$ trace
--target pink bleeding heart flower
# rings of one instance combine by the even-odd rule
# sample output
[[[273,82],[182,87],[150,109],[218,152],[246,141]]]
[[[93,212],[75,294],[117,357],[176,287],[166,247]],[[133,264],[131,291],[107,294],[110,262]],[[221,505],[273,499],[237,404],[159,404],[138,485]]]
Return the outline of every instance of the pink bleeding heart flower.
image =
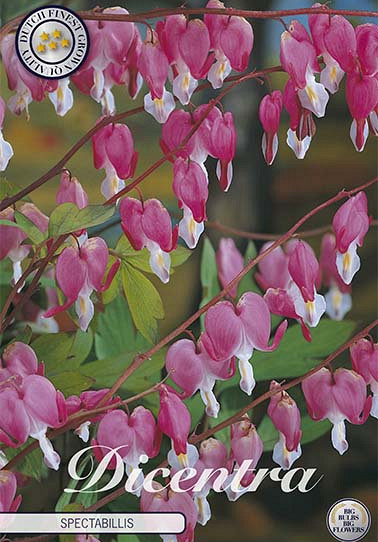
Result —
[[[201,341],[197,347],[190,339],[182,339],[174,343],[168,350],[166,357],[166,369],[174,383],[178,385],[184,392],[184,397],[191,397],[199,390],[203,401],[206,406],[206,412],[209,416],[217,418],[220,406],[213,392],[214,386],[217,380],[225,380],[231,378],[236,370],[232,359],[221,362],[217,362],[211,359],[206,352],[202,348]]]
[[[280,117],[283,105],[283,99],[281,91],[277,90],[265,96],[260,103],[259,110],[259,118],[264,130],[262,141],[262,148],[265,160],[268,165],[272,165],[278,149],[278,139],[277,134],[279,127]]]
[[[185,241],[189,248],[195,248],[199,238],[204,229],[204,221],[207,219],[206,214],[206,202],[208,198],[208,180],[204,171],[200,165],[193,161],[189,160],[187,161],[180,157],[175,160],[174,167],[173,191],[178,199],[179,207],[183,209],[184,215],[179,224],[179,234]]]
[[[20,244],[26,239],[26,235],[20,228],[3,224],[0,224],[0,236],[1,240],[0,247],[0,261],[8,257],[12,260],[14,273],[13,274],[13,281],[16,283],[22,275],[21,262],[27,255],[29,251],[29,247]],[[14,210],[9,207],[0,212],[0,219],[15,222],[14,217]]]
[[[0,225],[0,235],[1,239],[0,248],[0,260],[9,257],[13,264],[13,277],[14,283],[18,282],[22,275],[21,263],[28,254],[30,249],[30,245],[21,244],[28,236],[19,228],[12,226]],[[48,217],[41,212],[33,203],[25,203],[20,206],[19,212],[26,216],[42,233],[46,233],[48,226]],[[1,218],[15,223],[14,210],[10,208],[5,208],[0,214]]]
[[[94,165],[96,169],[104,168],[106,172],[106,177],[101,186],[101,191],[104,197],[108,199],[122,189],[125,185],[124,180],[133,177],[138,157],[138,153],[134,151],[134,142],[130,129],[124,124],[115,123],[106,125],[95,133],[92,138]]]
[[[80,248],[77,246],[66,247],[58,256],[56,266],[56,279],[60,288],[67,299],[63,305],[49,309],[44,315],[45,319],[66,310],[75,303],[75,307],[79,320],[79,326],[85,332],[94,314],[94,305],[90,298],[91,294],[94,290],[98,292],[103,292],[109,287],[120,265],[119,259],[115,261],[108,273],[105,283],[103,283],[108,261],[108,248],[104,240],[98,237],[94,237],[85,241]]]
[[[252,292],[246,292],[239,300],[236,310],[243,327],[243,344],[236,355],[239,359],[239,370],[241,375],[240,386],[243,391],[250,395],[255,385],[255,380],[253,374],[253,367],[249,361],[252,356],[254,349],[266,352],[271,352],[277,349],[285,333],[288,324],[285,319],[278,327],[276,331],[271,345],[268,344],[271,331],[271,321],[270,312],[267,304],[263,297],[256,293]]]
[[[53,105],[58,116],[64,116],[73,106],[74,100],[72,91],[69,87],[70,81],[68,77],[67,78],[61,79],[57,81],[57,88],[48,93],[48,96]]]
[[[220,46],[225,56],[234,70],[241,72],[247,68],[254,41],[254,36],[252,27],[248,21],[242,17],[229,17],[226,24],[223,25],[220,35]]]
[[[268,345],[271,328],[269,308],[263,298],[254,292],[247,292],[240,299],[235,309],[231,302],[225,301],[219,302],[208,310],[205,317],[205,331],[201,338],[201,343],[210,357],[218,362],[230,359],[235,355],[239,360],[239,370],[241,375],[240,388],[250,396],[255,385],[252,366],[249,362],[255,348],[261,351],[272,351],[277,348],[285,332],[287,325],[287,321],[282,322],[276,332],[272,345]]]
[[[341,69],[345,72],[350,72],[355,69],[357,52],[357,42],[354,28],[350,22],[339,14],[330,19],[329,25],[323,36],[324,42],[328,52],[337,62]]]
[[[216,260],[219,280],[223,289],[241,272],[244,267],[244,262],[243,257],[231,238],[221,238],[216,256]],[[234,298],[237,296],[237,286],[234,286],[229,292],[230,296]]]
[[[336,240],[333,234],[328,233],[323,236],[321,245],[320,270],[323,284],[330,289],[325,295],[326,305],[326,311],[330,318],[337,320],[342,320],[347,312],[351,309],[352,305],[351,293],[351,287],[345,284],[341,278],[336,265]]]
[[[172,70],[172,85],[173,93],[180,101],[184,105],[188,104],[194,91],[198,85],[197,79],[193,77],[188,66],[185,61],[181,53],[179,45],[181,36],[187,31],[187,20],[184,14],[167,16],[164,21],[158,21],[156,29],[162,46],[167,57]]]
[[[228,454],[226,446],[220,441],[214,438],[210,438],[200,443],[199,454],[199,459],[194,468],[200,473],[202,469],[228,469]],[[196,504],[198,512],[197,522],[204,527],[211,518],[211,509],[207,497],[211,489],[211,483],[210,481],[200,493],[194,493],[194,500]]]
[[[70,172],[68,170],[64,169],[61,174],[60,183],[58,191],[56,195],[56,203],[59,205],[68,202],[73,203],[80,209],[85,208],[88,204],[88,197],[84,189],[81,184],[76,177],[71,176]]]
[[[162,137],[160,141],[160,145],[162,150],[166,155],[176,150],[175,155],[179,157],[186,158],[190,157],[194,149],[195,141],[193,135],[182,148],[178,149],[193,127],[192,119],[190,113],[180,110],[174,110],[169,116],[162,128]],[[171,158],[172,163],[175,158]]]
[[[108,388],[97,390],[89,390],[81,393],[80,396],[70,396],[65,400],[66,404],[67,414],[70,416],[82,410],[93,410],[103,398],[108,394],[109,390]],[[89,428],[92,422],[100,421],[106,414],[106,411],[102,414],[97,415],[82,423],[74,432],[85,442],[89,442]],[[110,406],[120,401],[120,397],[109,397],[104,404]]]
[[[370,385],[370,388],[373,393],[371,412],[370,411],[371,416],[378,418],[378,344],[368,339],[363,338],[353,344],[350,348],[350,353],[353,370],[364,378],[366,384]]]
[[[170,513],[174,512],[184,514],[186,521],[186,526],[184,532],[175,536],[178,542],[194,542],[194,530],[196,525],[198,514],[195,504],[191,496],[187,493],[176,493],[166,487],[164,487],[159,483],[153,480],[152,485],[154,492],[152,493],[144,489],[141,494],[141,499],[140,503],[141,511],[146,513],[151,512]]]
[[[225,114],[216,118],[213,123],[210,135],[210,154],[218,160],[216,172],[222,189],[226,192],[229,188],[231,183],[233,174],[232,165],[232,161],[235,155],[236,145],[236,132],[232,113],[226,112]]]
[[[296,25],[292,23],[293,31],[285,31],[281,36],[280,57],[281,63],[284,69],[290,76],[293,81],[297,94],[302,106],[312,112],[318,117],[323,117],[325,114],[325,109],[328,102],[329,96],[322,84],[316,81],[314,73],[320,71],[319,67],[317,63],[315,47],[311,42],[306,30],[303,36],[303,31],[295,32],[298,27],[299,23]]]
[[[315,134],[316,128],[312,115],[312,112],[302,106],[297,94],[293,80],[289,79],[285,86],[283,96],[283,103],[290,116],[290,126],[287,132],[287,144],[293,151],[298,159],[303,159],[305,156],[310,145],[312,138]]]
[[[42,451],[44,455],[44,460],[48,467],[58,471],[60,462],[60,458],[57,452],[55,452],[50,441],[46,438],[46,432],[48,428],[58,428],[66,423],[67,417],[64,395],[59,391],[55,390],[54,386],[47,378],[37,375],[30,375],[25,378],[22,388],[23,397],[22,401],[26,412],[30,421],[30,436],[38,440]]]
[[[320,81],[329,92],[333,93],[337,92],[340,83],[344,75],[344,72],[339,65],[337,61],[332,57],[328,51],[324,41],[324,36],[329,28],[331,19],[326,11],[322,14],[312,14],[308,16],[308,21],[314,45],[316,50],[317,56],[321,56],[326,67],[321,72],[320,77]],[[311,7],[321,7],[323,4],[316,3]]]
[[[210,505],[207,499],[210,492],[213,487],[214,479],[209,479],[199,491],[192,487],[198,482],[205,469],[209,469],[230,472],[227,448],[222,442],[214,438],[209,438],[201,443],[199,451],[192,445],[188,445],[188,449],[191,448],[192,462],[190,466],[197,473],[193,477],[187,480],[180,480],[179,484],[179,488],[184,491],[193,498],[198,512],[197,522],[203,526],[207,524],[211,517],[211,512]],[[182,469],[175,455],[170,451],[168,454],[168,462],[172,468],[172,473],[175,474]]]
[[[178,236],[178,225],[172,229],[171,219],[169,213],[159,200],[155,199],[150,199],[143,203],[133,198],[127,197],[121,201],[120,208],[120,212],[122,229],[135,250],[140,250],[145,247],[150,251],[150,266],[152,270],[160,279],[164,283],[169,282],[170,264],[170,257],[169,253],[176,248]]]
[[[366,234],[369,228],[370,220],[368,213],[367,198],[365,192],[359,192],[357,195],[350,198],[341,206],[335,214],[333,221],[333,227],[336,238],[336,265],[340,276],[345,284],[350,284],[355,274],[360,269],[360,259],[357,253],[357,246],[362,246]]]
[[[167,16],[164,21],[157,22],[156,30],[162,47],[170,65],[172,70],[172,85],[173,93],[180,101],[184,105],[188,104],[194,91],[198,85],[197,79],[192,76],[191,72],[182,55],[179,47],[181,36],[187,31],[187,20],[184,14]]]
[[[231,436],[231,449],[230,458],[235,464],[233,473],[230,475],[230,481],[235,474],[237,468],[241,466],[244,461],[251,461],[249,470],[242,478],[237,492],[228,487],[226,491],[229,500],[234,501],[244,493],[255,477],[255,473],[253,471],[256,467],[263,453],[263,443],[254,425],[250,420],[247,414],[244,414],[242,421],[234,423],[230,428]]]
[[[157,33],[148,29],[146,39],[143,43],[138,61],[138,69],[148,86],[150,91],[144,98],[144,108],[149,113],[160,123],[165,123],[170,114],[175,108],[175,103],[172,93],[165,91],[165,83],[168,76],[169,64],[167,57],[160,43],[159,38]]]
[[[180,33],[178,41],[178,47],[182,58],[188,67],[192,76],[196,79],[202,79],[207,75],[214,58],[214,54],[209,54],[210,48],[210,36],[206,25],[201,19],[193,19],[188,22],[184,31]]]
[[[24,68],[17,56],[15,45],[15,33],[9,33],[1,40],[1,54],[8,81],[8,88],[17,92],[8,101],[8,108],[15,114],[20,115],[25,108],[28,119],[28,105],[33,101],[42,101],[45,97],[45,93],[55,91],[58,85],[58,81],[43,79],[36,76]]]
[[[232,19],[237,18],[220,15],[204,14],[204,21],[209,32],[210,40],[210,46],[214,53],[216,61],[211,67],[207,75],[209,81],[214,89],[221,88],[225,79],[232,70],[231,64],[224,51],[221,44],[221,35],[227,24]],[[248,51],[248,36],[245,36],[246,40],[243,49],[235,50],[234,41],[237,33],[232,31],[225,35],[226,46],[233,57],[234,64],[237,65],[244,61],[245,62],[245,55]],[[225,8],[224,4],[218,0],[209,0],[205,8],[221,9]],[[253,33],[252,35],[252,45],[253,43]],[[248,62],[248,57],[246,60]]]
[[[288,266],[289,262],[289,254],[280,247],[277,247],[262,259],[259,264],[259,268],[255,275],[256,282],[265,292],[264,298],[270,311],[274,314],[295,319],[299,322],[302,328],[302,333],[306,340],[311,341],[311,335],[302,317],[297,313],[294,305],[294,301],[291,295],[292,278],[289,272]],[[260,251],[260,255],[271,246],[273,242],[268,242],[263,245]],[[290,245],[286,247],[286,251],[290,250]]]
[[[255,279],[262,290],[266,290],[269,288],[279,288],[286,289],[289,287],[291,279],[288,268],[289,259],[289,255],[285,253],[281,246],[277,247],[260,261],[258,265],[258,270],[255,274]],[[261,247],[260,254],[261,254],[271,246],[274,242],[267,242]]]
[[[369,128],[367,119],[374,110],[378,101],[378,81],[375,77],[371,77],[366,75],[361,75],[357,73],[348,73],[346,85],[346,99],[351,115],[353,119],[350,130],[350,137],[357,151],[362,153],[369,133]]]
[[[114,410],[106,414],[101,420],[98,427],[97,439],[92,441],[94,454],[99,461],[111,450],[116,450],[122,458],[124,462],[127,475],[130,475],[133,470],[139,467],[140,462],[145,463],[148,459],[156,456],[160,448],[160,433],[157,428],[156,422],[151,412],[142,406],[137,406],[130,415],[121,410]],[[114,455],[109,463],[109,468],[115,468],[116,462]]]
[[[208,102],[196,107],[193,113],[193,118],[196,123],[201,122],[197,130],[191,139],[194,143],[194,147],[189,157],[201,165],[202,166],[212,151],[212,140],[211,135],[213,131],[215,121],[222,118],[222,113],[218,107],[211,107],[210,111]]]
[[[30,420],[25,409],[23,402],[19,395],[18,391],[13,387],[5,387],[0,392],[0,441],[13,448],[17,448],[25,443],[30,433]]]
[[[292,279],[293,283],[290,288],[290,295],[294,303],[296,313],[303,319],[305,323],[311,327],[316,327],[326,308],[326,303],[324,297],[316,292],[316,286],[319,275],[319,264],[313,250],[308,244],[303,241],[296,241],[293,249],[289,257],[288,269]]]
[[[362,72],[366,75],[374,76],[378,71],[378,29],[376,25],[368,23],[356,27],[355,30],[357,45],[357,54]]]
[[[6,107],[5,103],[2,97],[0,95],[0,171],[4,171],[7,167],[8,163],[10,159],[13,155],[13,149],[10,143],[4,140],[2,130],[4,119]]]
[[[13,375],[19,375],[24,378],[29,375],[38,374],[43,375],[44,369],[43,363],[39,364],[35,352],[30,346],[19,341],[15,341],[7,346],[4,350],[2,354],[0,363],[3,368],[0,371],[0,380],[3,380],[2,376],[6,376],[8,378]]]
[[[293,462],[300,457],[302,453],[300,443],[302,437],[300,412],[295,402],[286,391],[281,391],[280,386],[277,382],[273,380],[270,385],[270,391],[278,391],[271,398],[268,407],[268,414],[279,433],[279,440],[274,447],[273,452],[273,460],[277,463],[285,470],[290,469]]]
[[[191,425],[191,417],[189,411],[186,406],[175,391],[166,385],[162,385],[159,389],[160,401],[160,408],[158,416],[158,425],[161,431],[171,439],[172,445],[172,449],[177,456],[179,462],[182,468],[189,465],[190,458],[188,455],[188,445],[187,443]]]
[[[366,397],[366,384],[362,376],[353,371],[342,368],[338,369],[332,374],[329,369],[324,367],[305,379],[302,383],[302,388],[306,401],[309,414],[313,420],[318,421],[328,418],[333,425],[331,436],[333,447],[342,455],[349,448],[346,439],[345,419],[353,424],[363,424],[369,415],[372,403],[372,396]]]
[[[105,69],[112,63],[126,67],[132,47],[135,42],[135,36],[139,33],[133,22],[109,21],[88,21],[87,26],[89,33],[91,46],[87,57],[80,71],[81,72],[93,68],[93,79],[90,90],[91,97],[99,103],[104,96],[105,91],[104,84],[105,80],[104,73]],[[111,7],[103,10],[104,13],[113,14],[129,14],[126,9],[119,7]]]
[[[17,480],[15,475],[12,471],[2,470],[0,472],[0,512],[16,512],[21,504],[22,498],[21,494],[16,497],[17,485]]]

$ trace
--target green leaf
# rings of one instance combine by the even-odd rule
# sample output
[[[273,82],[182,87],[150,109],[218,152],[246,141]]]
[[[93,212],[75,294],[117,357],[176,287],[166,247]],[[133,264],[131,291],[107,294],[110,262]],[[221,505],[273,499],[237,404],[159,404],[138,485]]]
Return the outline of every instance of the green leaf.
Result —
[[[55,208],[50,217],[49,224],[49,233],[50,237],[56,237],[60,235],[67,234],[82,229],[101,224],[111,217],[114,214],[115,206],[96,205],[90,205],[82,209],[78,209],[76,205],[72,203],[63,203]]]
[[[110,285],[105,292],[102,293],[102,302],[106,305],[113,301],[116,297],[120,295],[121,291],[122,285],[121,273],[117,272],[112,281]],[[105,275],[106,277],[109,271],[116,260],[115,256],[110,254]]]
[[[117,253],[125,263],[131,265],[140,270],[151,274],[153,273],[149,264],[150,256],[149,251],[145,248],[137,252],[131,245],[127,238],[123,234],[118,242],[115,249]],[[174,268],[183,264],[191,255],[191,251],[184,247],[179,245],[175,250],[170,253],[171,259],[171,265],[170,274],[174,272]]]
[[[107,387],[111,387],[119,376],[122,374],[132,361],[140,352],[128,352],[126,351],[113,357],[103,359],[88,363],[83,366],[83,371],[87,375],[95,380],[93,387],[98,388]],[[160,372],[164,365],[166,349],[162,349],[151,358],[145,361],[127,380],[121,388],[133,394],[141,392],[155,384],[160,378]]]
[[[63,492],[59,498],[56,504],[55,508],[55,512],[59,513],[64,511],[69,504],[71,504],[71,498],[73,497],[74,493]],[[90,461],[93,462],[93,458],[89,455],[83,459],[80,463],[77,468],[77,472],[78,476],[81,476],[86,468]],[[71,478],[66,487],[72,489],[76,489],[78,484],[79,480]]]
[[[301,426],[302,432],[301,445],[311,442],[319,438],[326,433],[330,431],[332,424],[327,420],[325,420],[318,422],[313,421],[308,415],[303,415],[301,419]],[[271,451],[279,438],[278,432],[274,426],[269,416],[266,414],[258,427],[258,433],[264,444],[264,451]]]
[[[16,210],[14,214],[17,225],[26,233],[28,237],[34,244],[38,245],[43,242],[47,238],[46,234],[41,231],[28,217]]]
[[[56,388],[62,392],[65,397],[73,395],[80,395],[81,392],[88,389],[94,383],[94,379],[90,377],[85,375],[78,371],[64,371],[54,375],[50,376],[49,378]]]
[[[98,323],[95,338],[95,349],[98,359],[109,358],[126,351],[143,351],[152,345],[144,339],[139,333],[136,333],[129,308],[123,296],[121,294],[106,307],[104,312],[98,315]]]
[[[42,453],[39,447],[34,450],[25,456],[17,465],[17,471],[36,480],[40,481],[42,477],[47,472],[47,468],[43,461]],[[7,448],[5,452],[7,459],[10,460],[14,457],[31,443],[36,441],[30,438],[24,445],[16,449],[12,448]]]
[[[220,291],[217,269],[215,251],[209,239],[205,237],[203,245],[201,260],[200,274],[202,289],[202,299],[200,304],[200,308],[207,303]],[[201,328],[204,329],[204,314],[201,317]]]
[[[261,294],[261,291],[255,281],[254,277],[255,271],[255,267],[243,277],[239,283],[238,288],[238,297],[248,291],[252,291]],[[252,260],[256,257],[257,253],[256,247],[253,241],[249,241],[244,257],[244,265],[246,265]]]
[[[72,347],[73,341],[73,336],[66,333],[58,333],[56,334],[50,334],[42,335],[35,339],[31,345],[35,352],[39,361],[44,361],[47,375],[55,370],[67,359]]]
[[[0,177],[0,201],[7,197],[10,197],[17,194],[21,189],[18,185],[14,183],[9,181],[4,177]],[[26,197],[22,197],[23,201],[29,201],[30,203],[30,199],[28,196],[24,196]]]
[[[34,340],[31,346],[34,349],[39,360],[45,362],[46,373],[49,378],[54,375],[70,370],[77,369],[88,356],[91,350],[93,341],[93,336],[91,331],[85,332],[79,330],[75,333],[69,333],[45,334],[40,336]]]
[[[300,376],[304,374],[314,367],[322,360],[348,340],[351,336],[356,327],[355,322],[346,320],[342,321],[335,321],[327,319],[323,319],[316,328],[311,329],[313,339],[311,343],[305,341],[302,335],[301,329],[299,325],[294,325],[289,328],[276,351],[269,353],[255,351],[252,358],[255,378],[257,381]]]
[[[132,316],[136,327],[145,338],[154,344],[157,337],[158,329],[158,325],[157,320],[164,318],[164,310],[161,298],[157,290],[150,280],[145,277],[142,273],[131,266],[123,263],[121,272],[123,286],[130,310]]]

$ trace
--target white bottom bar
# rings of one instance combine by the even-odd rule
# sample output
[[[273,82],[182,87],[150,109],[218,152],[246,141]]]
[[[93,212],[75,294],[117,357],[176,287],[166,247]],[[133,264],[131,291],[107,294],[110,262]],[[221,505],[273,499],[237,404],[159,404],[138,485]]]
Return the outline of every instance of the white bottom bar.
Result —
[[[8,513],[0,513],[0,534],[22,533],[55,534],[97,534],[104,533],[143,534],[147,533],[168,534],[181,534],[185,528],[185,516],[180,513],[135,513],[117,514],[113,513],[105,514],[65,513],[38,514]]]

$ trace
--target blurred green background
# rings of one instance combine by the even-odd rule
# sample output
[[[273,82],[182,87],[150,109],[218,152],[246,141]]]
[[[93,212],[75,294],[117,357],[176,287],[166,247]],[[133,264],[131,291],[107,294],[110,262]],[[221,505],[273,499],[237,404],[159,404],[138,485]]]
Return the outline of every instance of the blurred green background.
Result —
[[[223,194],[214,178],[214,162],[208,161],[210,177],[209,219],[249,231],[278,232],[286,231],[298,218],[342,188],[351,188],[371,179],[377,174],[377,148],[375,139],[370,135],[364,153],[356,153],[349,137],[350,117],[345,103],[344,82],[338,94],[331,96],[325,119],[316,119],[317,131],[305,160],[299,162],[285,143],[288,118],[283,114],[279,136],[279,151],[273,166],[269,168],[264,163],[260,146],[262,133],[257,116],[259,100],[267,90],[253,80],[236,88],[224,101],[223,106],[233,112],[238,135],[237,157],[234,162],[234,179],[228,194]],[[377,540],[377,436],[376,421],[371,417],[363,427],[349,425],[346,430],[351,449],[341,458],[331,446],[329,434],[304,448],[300,466],[317,468],[319,474],[325,474],[322,482],[308,494],[283,494],[274,482],[265,482],[256,494],[244,496],[237,502],[230,505],[222,494],[212,499],[213,518],[206,528],[198,528],[196,539],[202,542],[224,542],[327,541],[331,539],[325,525],[326,511],[336,500],[347,497],[360,499],[369,507],[373,518],[373,525],[365,541]],[[11,141],[15,154],[6,172],[6,177],[21,186],[27,185],[46,171],[92,126],[101,113],[100,106],[74,89],[75,105],[64,118],[57,117],[49,100],[30,105],[30,121],[7,114],[4,129],[5,140]],[[162,335],[174,328],[197,308],[201,297],[199,278],[201,243],[187,263],[176,271],[168,285],[164,286],[155,281],[163,299],[167,316],[160,327]],[[353,282],[353,308],[348,316],[363,326],[377,316],[377,238],[375,230],[371,230],[361,251],[362,267]],[[148,115],[144,113],[127,120],[140,155],[136,175],[161,156],[158,142],[162,128]],[[253,21],[255,43],[249,68],[261,68],[279,64],[279,40],[282,26],[279,21]],[[91,145],[87,144],[66,165],[85,187],[92,203],[101,203],[100,183],[104,173],[93,168]],[[165,165],[144,181],[141,187],[145,197],[160,197],[171,210],[177,206],[171,190],[172,165]],[[25,496],[25,510],[39,511],[54,508],[51,498],[64,488],[63,477],[51,476],[49,481]],[[278,9],[308,7],[313,3],[306,0],[248,1],[234,0],[231,7],[247,9]],[[31,198],[45,213],[53,210],[58,180],[57,176],[34,193]],[[101,2],[101,6],[121,5],[133,13],[159,7],[177,7],[181,2],[131,0],[124,2]],[[3,24],[9,18],[43,4],[39,2],[17,0],[1,1]],[[146,90],[144,86],[136,102],[132,102],[123,88],[114,88],[118,113],[142,104]],[[377,9],[376,2],[366,0],[361,2],[335,1],[329,5],[336,8]],[[335,211],[335,206],[317,215],[306,227],[316,227],[329,224]],[[74,0],[62,3],[73,9],[89,9],[97,6],[97,2]],[[376,189],[368,189],[369,212],[377,218]],[[279,74],[271,77],[271,86],[282,89],[286,79]],[[2,95],[6,100],[10,94],[2,69],[0,82]],[[210,91],[195,94],[193,101],[200,104],[212,96]],[[220,235],[210,228],[206,233],[216,246]],[[259,467],[271,466],[270,454],[265,454]],[[110,243],[121,233],[115,228],[108,233]],[[188,1],[187,7],[205,6],[203,1]],[[311,243],[318,252],[321,238],[314,238]],[[239,248],[244,249],[247,243],[236,238]],[[367,21],[354,20],[356,24]]]

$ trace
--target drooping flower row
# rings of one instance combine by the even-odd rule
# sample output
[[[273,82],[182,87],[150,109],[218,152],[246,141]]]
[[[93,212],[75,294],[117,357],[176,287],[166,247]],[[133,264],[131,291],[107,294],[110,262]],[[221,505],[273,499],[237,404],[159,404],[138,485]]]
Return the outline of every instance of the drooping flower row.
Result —
[[[216,479],[208,479],[199,492],[191,489],[206,468],[217,469],[224,475],[218,491],[225,491],[230,501],[234,501],[247,492],[255,477],[254,471],[263,452],[263,443],[255,427],[247,415],[230,426],[230,453],[222,442],[213,438],[203,441],[198,449],[188,442],[191,428],[191,416],[179,393],[163,383],[160,387],[160,408],[157,421],[148,409],[138,405],[130,414],[114,406],[120,398],[108,398],[109,412],[93,416],[74,431],[86,442],[90,439],[91,424],[98,423],[96,436],[91,442],[95,456],[100,460],[114,449],[123,460],[127,477],[133,476],[132,491],[141,498],[141,511],[182,511],[187,517],[186,531],[178,539],[193,541],[195,524],[205,525],[212,515],[207,498]],[[108,389],[84,392],[79,396],[64,397],[44,375],[43,363],[39,363],[31,346],[15,341],[4,350],[0,365],[0,443],[15,448],[21,447],[29,436],[38,439],[47,465],[57,470],[61,459],[46,437],[47,428],[58,428],[65,424],[68,416],[82,410],[92,410],[107,393]],[[328,418],[334,426],[331,435],[333,445],[342,455],[348,448],[345,430],[345,421],[359,425],[365,422],[370,413],[377,418],[378,378],[378,345],[364,337],[350,347],[353,370],[337,369],[333,374],[326,366],[304,379],[302,388],[310,417],[316,421]],[[267,413],[278,432],[278,439],[273,450],[273,461],[286,471],[301,454],[301,414],[293,398],[273,380],[270,385],[271,396]],[[154,482],[154,493],[142,489],[144,476],[140,465],[159,454],[163,433],[171,440],[171,448],[167,458],[174,474],[184,468],[189,469],[190,475],[181,480],[179,486],[184,492],[177,493]],[[22,498],[16,495],[18,478],[6,468],[6,451],[1,453],[0,490],[0,512],[16,511]],[[193,375],[201,364],[206,368],[207,358],[196,354],[190,346],[178,340],[167,354],[167,370],[176,369],[169,360],[180,360],[177,366],[179,374],[181,361],[189,369],[194,365]],[[107,468],[115,468],[114,454]],[[212,360],[213,365],[223,365],[220,361]],[[367,384],[374,395],[367,395]],[[244,462],[248,462],[248,470],[243,471]]]
[[[278,132],[283,105],[290,116],[290,126],[287,132],[287,143],[298,159],[303,159],[309,147],[316,130],[313,114],[319,118],[324,116],[329,97],[328,92],[332,94],[337,93],[341,81],[346,73],[345,95],[347,104],[352,118],[350,137],[357,151],[363,151],[370,130],[374,136],[378,134],[377,114],[378,110],[378,27],[373,24],[361,24],[354,28],[348,20],[341,16],[330,16],[325,8],[324,14],[309,15],[308,20],[310,32],[297,20],[292,21],[289,28],[281,34],[280,53],[281,65],[290,77],[283,91],[275,90],[262,99],[259,109],[260,120],[264,130],[262,145],[263,154],[268,165],[272,164],[278,149]],[[315,80],[315,75],[320,73],[320,81]],[[321,7],[317,2],[313,7]]]
[[[241,73],[247,68],[254,41],[252,26],[243,17],[205,14],[203,19],[189,19],[184,15],[172,15],[158,22],[155,30],[148,26],[144,42],[136,25],[131,22],[101,21],[87,21],[91,44],[85,63],[70,78],[78,89],[102,104],[102,114],[107,115],[115,113],[115,101],[111,90],[114,85],[125,85],[131,97],[136,98],[144,80],[149,90],[144,99],[145,110],[153,115],[158,122],[165,124],[176,106],[174,96],[184,106],[190,103],[191,97],[201,79],[207,78],[214,89],[220,88],[232,69]],[[259,113],[264,130],[262,145],[264,156],[268,164],[272,164],[278,148],[277,134],[283,105],[290,116],[290,126],[287,133],[287,142],[298,158],[304,158],[316,129],[312,115],[323,118],[329,97],[328,92],[336,93],[346,72],[346,100],[353,120],[350,135],[357,150],[362,152],[370,129],[376,136],[378,131],[377,114],[378,93],[377,60],[378,28],[372,24],[362,24],[355,28],[342,16],[331,17],[324,6],[324,14],[308,15],[309,33],[299,21],[294,20],[281,36],[280,57],[282,66],[289,76],[284,91],[274,90],[261,101]],[[15,48],[15,36],[11,33],[4,37],[1,44],[1,51],[10,89],[16,92],[7,103],[11,111],[19,115],[33,101],[42,101],[47,93],[58,115],[64,115],[73,105],[73,97],[68,78],[57,81],[41,79],[27,71],[19,61]],[[117,182],[126,180],[134,170],[135,156],[125,159],[124,176],[117,180],[107,167],[107,185],[112,184],[114,195]],[[4,170],[13,152],[9,144],[0,139],[2,147],[0,169]],[[126,8],[105,8],[104,13],[115,14],[128,14]],[[209,0],[207,8],[223,8],[224,4],[218,0]],[[0,102],[0,122],[3,116],[4,104]],[[110,194],[108,186],[102,189],[107,198]],[[169,80],[174,97],[166,87]],[[127,143],[118,141],[118,147],[124,143],[127,150]],[[314,78],[320,72],[320,82]]]

